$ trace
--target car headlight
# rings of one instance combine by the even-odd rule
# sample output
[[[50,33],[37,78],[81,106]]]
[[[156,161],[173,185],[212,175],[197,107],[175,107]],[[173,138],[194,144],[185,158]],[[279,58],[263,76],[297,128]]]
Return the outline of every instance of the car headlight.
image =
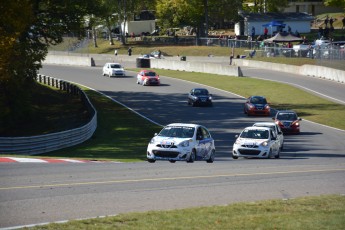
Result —
[[[155,142],[155,138],[152,138],[149,143],[150,144],[154,144]]]
[[[181,147],[188,147],[189,145],[190,140],[187,140],[182,142],[179,144]]]
[[[267,143],[269,142],[265,141],[260,144],[263,146],[267,146],[269,144]]]
[[[241,144],[241,140],[240,139],[236,139],[235,144],[237,145]]]

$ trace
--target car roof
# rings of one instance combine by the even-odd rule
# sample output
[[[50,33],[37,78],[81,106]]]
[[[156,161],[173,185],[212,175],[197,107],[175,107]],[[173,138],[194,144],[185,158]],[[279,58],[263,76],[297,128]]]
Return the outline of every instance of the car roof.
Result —
[[[242,130],[266,130],[270,131],[270,128],[268,127],[264,127],[250,126],[251,127],[247,127],[244,129]]]
[[[201,126],[201,125],[189,123],[172,123],[167,125],[168,126],[180,126],[191,127],[195,127],[193,128],[197,127]]]
[[[253,126],[258,127],[265,127],[266,125],[271,126],[276,126],[276,123],[274,122],[257,122],[253,124]]]
[[[120,63],[116,63],[110,62],[105,64],[111,64],[122,65]]]
[[[152,70],[142,69],[144,70],[140,70],[140,72],[156,72]]]
[[[252,95],[254,96],[250,96],[250,98],[266,98],[264,96]]]
[[[192,88],[192,90],[207,90],[208,91],[206,88]]]
[[[277,115],[279,113],[292,113],[297,114],[295,111],[291,110],[281,110],[277,111]]]

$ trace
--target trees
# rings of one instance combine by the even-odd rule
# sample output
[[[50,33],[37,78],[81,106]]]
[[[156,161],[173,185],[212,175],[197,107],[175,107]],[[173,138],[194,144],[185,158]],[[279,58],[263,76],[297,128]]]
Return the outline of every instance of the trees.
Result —
[[[156,8],[161,27],[165,28],[174,27],[179,27],[185,25],[191,26],[195,28],[197,32],[197,36],[206,35],[207,33],[208,25],[213,25],[217,24],[222,25],[226,21],[230,21],[235,20],[238,16],[238,9],[241,9],[242,0],[173,0],[175,1],[167,0],[157,0]]]
[[[3,0],[0,7],[2,14],[0,24],[1,48],[0,57],[0,126],[7,126],[24,116],[32,116],[34,110],[30,106],[30,91],[31,87],[34,82],[33,78],[37,75],[38,71],[41,67],[41,63],[44,59],[48,51],[48,46],[62,42],[62,36],[67,33],[82,33],[83,29],[84,16],[90,13],[94,5],[99,0],[38,0],[34,1],[30,0]]]

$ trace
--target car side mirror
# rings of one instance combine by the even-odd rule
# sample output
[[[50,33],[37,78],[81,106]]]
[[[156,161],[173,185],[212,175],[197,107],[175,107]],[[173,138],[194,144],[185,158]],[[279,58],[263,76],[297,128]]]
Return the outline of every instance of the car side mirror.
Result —
[[[302,121],[302,118],[298,118],[299,121]]]
[[[157,136],[158,134],[159,133],[154,133],[154,136]]]
[[[275,120],[274,116],[273,118],[272,116],[272,120]]]
[[[235,138],[238,138],[239,136],[240,135],[235,135]]]

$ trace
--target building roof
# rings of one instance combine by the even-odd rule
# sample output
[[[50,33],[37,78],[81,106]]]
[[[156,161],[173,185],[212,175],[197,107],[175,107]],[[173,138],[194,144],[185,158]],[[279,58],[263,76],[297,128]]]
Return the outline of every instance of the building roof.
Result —
[[[314,17],[306,13],[297,13],[293,12],[283,13],[275,13],[271,12],[267,13],[248,13],[242,12],[238,14],[241,17],[246,21],[252,22],[253,21],[285,21],[283,22],[292,21],[310,21],[314,20]]]

